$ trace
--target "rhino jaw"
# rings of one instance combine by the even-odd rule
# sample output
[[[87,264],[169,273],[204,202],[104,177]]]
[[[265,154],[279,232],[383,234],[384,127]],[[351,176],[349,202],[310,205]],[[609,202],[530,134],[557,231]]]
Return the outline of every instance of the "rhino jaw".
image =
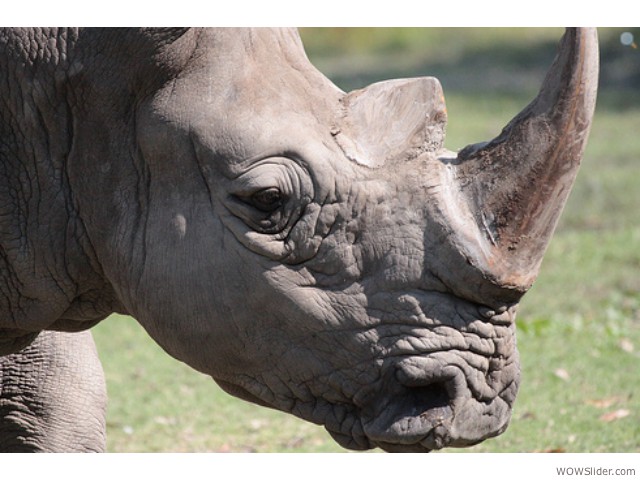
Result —
[[[514,350],[512,362],[501,374],[501,378],[493,384],[489,382],[480,389],[467,377],[473,374],[453,360],[457,353],[451,355],[451,363],[447,363],[448,354],[443,352],[435,358],[428,356],[409,356],[395,365],[395,378],[385,390],[384,396],[367,398],[360,411],[363,436],[369,444],[365,448],[377,447],[390,452],[426,452],[447,447],[467,447],[504,433],[510,421],[512,404],[517,394],[520,380],[517,354]],[[353,438],[332,434],[336,440],[344,446],[354,449]],[[361,399],[356,397],[355,401],[358,405]]]

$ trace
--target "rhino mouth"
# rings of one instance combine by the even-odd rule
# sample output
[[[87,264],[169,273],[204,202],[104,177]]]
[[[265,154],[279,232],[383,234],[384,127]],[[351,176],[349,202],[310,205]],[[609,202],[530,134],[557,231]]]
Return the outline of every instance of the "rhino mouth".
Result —
[[[436,382],[422,387],[409,387],[403,392],[389,399],[389,402],[375,419],[363,423],[364,432],[371,442],[383,449],[389,451],[407,451],[408,446],[415,445],[419,451],[430,450],[442,448],[450,443],[449,429],[454,417],[454,408],[447,384],[443,382]]]
[[[356,396],[350,414],[357,419],[357,427],[352,426],[348,432],[343,427],[350,422],[343,422],[337,430],[333,424],[325,425],[326,429],[341,446],[354,450],[377,448],[390,452],[427,452],[448,447],[467,447],[503,433],[509,424],[511,413],[511,406],[516,395],[519,382],[519,373],[515,374],[500,392],[489,398],[469,386],[468,373],[457,367],[447,366],[434,376],[430,370],[422,370],[422,379],[406,375],[403,367],[399,367],[391,388],[388,382],[384,393],[361,402]],[[411,358],[408,362],[417,365],[430,363],[424,358]]]
[[[252,386],[243,387],[217,380],[221,387],[231,394],[257,404],[286,411],[306,420],[322,425],[338,444],[347,449],[360,450],[379,448],[388,452],[423,453],[448,447],[467,447],[503,433],[508,426],[519,383],[519,371],[516,354],[513,368],[508,368],[502,375],[506,380],[501,386],[486,386],[485,390],[501,389],[493,393],[480,391],[467,376],[474,375],[458,366],[447,366],[433,374],[431,359],[423,357],[410,357],[395,365],[393,378],[376,382],[360,390],[353,397],[337,399],[332,395],[317,395],[313,400],[298,398],[283,402],[265,399],[263,385],[259,394]],[[321,383],[328,385],[332,381],[324,378]]]

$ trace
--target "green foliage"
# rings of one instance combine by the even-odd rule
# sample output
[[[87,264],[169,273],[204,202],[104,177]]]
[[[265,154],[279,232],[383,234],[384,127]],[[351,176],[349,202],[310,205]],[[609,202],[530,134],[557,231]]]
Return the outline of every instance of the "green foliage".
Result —
[[[640,31],[629,29],[601,29],[602,74],[598,104],[587,153],[578,180],[546,256],[538,280],[521,305],[517,322],[522,369],[522,382],[511,425],[505,434],[476,446],[471,451],[501,451],[640,452],[640,380],[637,367],[640,355],[640,230],[638,207],[640,203],[640,50],[620,44],[619,37],[623,31],[633,31],[640,40]],[[446,144],[452,150],[493,137],[533,97],[551,60],[561,32],[557,29],[383,29],[329,30],[306,29],[302,32],[312,60],[345,90],[383,79],[416,75],[437,75],[443,83],[450,117]],[[224,394],[210,379],[167,357],[130,318],[112,317],[94,329],[109,384],[108,448],[112,451],[342,451],[322,429],[285,414],[253,406]]]

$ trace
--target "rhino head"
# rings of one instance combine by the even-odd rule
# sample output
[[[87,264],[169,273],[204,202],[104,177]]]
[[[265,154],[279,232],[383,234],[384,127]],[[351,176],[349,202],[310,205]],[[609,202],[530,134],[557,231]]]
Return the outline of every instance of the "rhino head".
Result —
[[[447,115],[441,85],[432,77],[381,82],[346,94],[310,65],[296,30],[205,29],[110,32],[92,30],[78,35],[66,61],[73,131],[66,172],[86,256],[102,281],[91,296],[77,297],[51,328],[74,330],[87,318],[87,299],[108,298],[112,309],[133,315],[168,353],[212,377],[230,394],[322,424],[341,445],[354,449],[382,448],[389,451],[427,451],[448,446],[469,446],[505,431],[519,386],[519,367],[514,320],[519,299],[531,286],[576,174],[592,119],[597,79],[597,41],[594,29],[568,29],[537,98],[492,141],[467,147],[456,154],[443,148]]]

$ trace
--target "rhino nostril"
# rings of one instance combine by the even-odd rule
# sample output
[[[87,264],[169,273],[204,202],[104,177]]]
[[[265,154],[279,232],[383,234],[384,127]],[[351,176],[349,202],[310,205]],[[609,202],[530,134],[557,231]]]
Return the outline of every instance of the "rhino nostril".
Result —
[[[451,389],[446,380],[439,380],[421,385],[403,385],[392,398],[388,398],[385,407],[379,411],[370,421],[365,423],[365,433],[369,439],[385,450],[394,451],[400,445],[404,445],[403,450],[410,444],[417,445],[429,449],[439,449],[449,443],[449,429],[454,416],[453,399],[450,394]]]
[[[386,385],[393,386],[387,393],[378,392],[380,396],[370,404],[371,409],[364,413],[363,425],[365,434],[371,441],[385,450],[394,451],[398,448],[405,450],[411,445],[422,451],[442,448],[454,441],[452,430],[457,405],[465,397],[464,385],[465,381],[459,368],[451,365],[443,366],[441,362],[429,357],[406,357],[394,365],[394,379]]]
[[[425,386],[408,388],[408,394],[413,398],[413,402],[416,407],[415,415],[430,422],[433,426],[441,424],[444,420],[452,415],[451,400],[447,387],[444,382],[436,382]]]
[[[450,391],[445,382],[435,382],[427,385],[421,386],[406,387],[403,402],[406,406],[404,414],[409,418],[419,419],[420,424],[426,424],[433,428],[442,425],[453,416],[453,410],[452,406],[453,400],[450,395]]]

